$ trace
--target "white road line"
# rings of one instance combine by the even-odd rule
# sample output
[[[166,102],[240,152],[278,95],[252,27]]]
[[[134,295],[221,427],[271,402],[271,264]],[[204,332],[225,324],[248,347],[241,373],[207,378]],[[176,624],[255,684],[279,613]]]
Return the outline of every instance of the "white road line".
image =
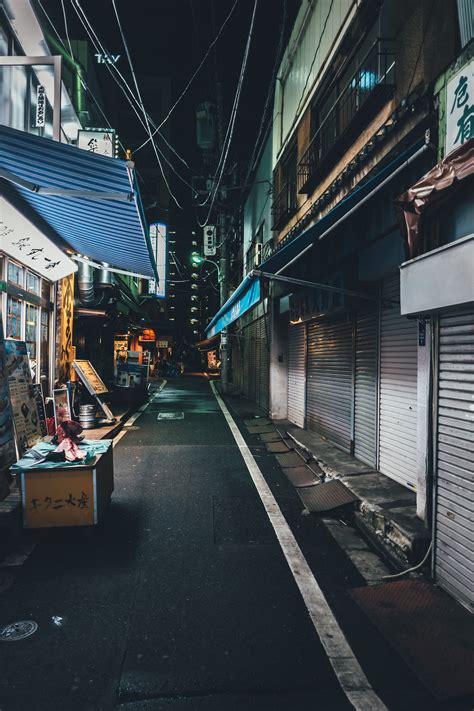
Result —
[[[323,594],[259,467],[223,400],[217,391],[215,383],[211,381],[210,385],[232,433],[275,532],[286,560],[305,603],[315,629],[324,648],[342,689],[353,706],[359,711],[379,711],[386,710],[386,706],[373,690]]]
[[[116,436],[113,440],[113,447],[115,447],[122,438],[127,434],[128,430],[141,416],[146,410],[149,406],[155,402],[158,395],[160,395],[167,383],[167,380],[164,380],[156,392],[150,400],[144,404],[132,415],[128,419],[124,424],[123,428]]]

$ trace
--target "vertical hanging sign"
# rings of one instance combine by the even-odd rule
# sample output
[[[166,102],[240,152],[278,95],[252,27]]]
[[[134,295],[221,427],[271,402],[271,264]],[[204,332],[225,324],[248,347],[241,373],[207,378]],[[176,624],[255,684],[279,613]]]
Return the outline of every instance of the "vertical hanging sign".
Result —
[[[71,377],[71,369],[73,357],[72,344],[73,320],[74,298],[74,276],[73,274],[64,278],[58,283],[57,290],[57,316],[56,331],[57,335],[56,350],[56,379],[59,384],[66,384]]]
[[[160,298],[165,298],[167,294],[167,256],[168,252],[167,245],[167,226],[162,223],[152,223],[149,227],[149,234],[153,252],[156,263],[159,280],[149,279],[148,295]]]
[[[45,91],[45,87],[42,85],[38,85],[37,88],[36,118],[35,125],[37,128],[41,128],[45,126],[46,99]]]

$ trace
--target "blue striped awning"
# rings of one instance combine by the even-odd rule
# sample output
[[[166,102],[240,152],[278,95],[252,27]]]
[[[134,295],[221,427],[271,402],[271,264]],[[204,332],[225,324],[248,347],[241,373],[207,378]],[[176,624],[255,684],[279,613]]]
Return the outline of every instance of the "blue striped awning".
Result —
[[[156,264],[142,210],[138,188],[132,164],[116,159],[93,154],[81,149],[0,125],[0,176],[6,177],[15,190],[56,234],[76,252],[93,260],[158,279]]]
[[[421,140],[402,153],[352,191],[324,216],[286,244],[284,240],[277,249],[258,267],[258,271],[276,275],[305,253],[316,241],[324,238],[341,222],[346,219],[354,210],[358,209],[378,190],[399,171],[424,152],[429,147]],[[261,297],[260,290],[254,285],[258,278],[247,274],[237,289],[211,320],[205,330],[209,338],[236,320],[257,303]]]

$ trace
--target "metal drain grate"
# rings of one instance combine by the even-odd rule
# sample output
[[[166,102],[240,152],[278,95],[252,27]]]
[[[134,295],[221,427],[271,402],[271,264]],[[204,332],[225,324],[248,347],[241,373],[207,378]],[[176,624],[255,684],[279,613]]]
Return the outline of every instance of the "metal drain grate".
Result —
[[[337,508],[354,502],[357,498],[343,483],[338,480],[331,480],[331,481],[310,487],[298,489],[298,494],[306,509],[311,512],[322,512]]]

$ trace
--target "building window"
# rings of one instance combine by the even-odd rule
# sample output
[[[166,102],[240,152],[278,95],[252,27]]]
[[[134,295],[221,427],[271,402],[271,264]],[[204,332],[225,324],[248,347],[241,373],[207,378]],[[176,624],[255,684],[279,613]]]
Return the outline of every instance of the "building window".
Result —
[[[298,190],[302,193],[310,193],[323,172],[338,160],[350,144],[375,113],[392,96],[395,85],[395,57],[393,40],[377,38],[378,24],[372,28],[343,70],[323,96],[318,96],[311,108],[311,136],[309,144],[298,165]]]
[[[20,300],[16,299],[9,295],[7,299],[7,321],[6,336],[15,339],[20,339],[22,332],[22,303]]]
[[[24,283],[24,269],[20,266],[9,260],[8,265],[8,281],[13,284],[17,286],[23,287]]]
[[[38,332],[39,324],[39,307],[26,303],[25,326],[25,341],[29,357],[35,363],[31,366],[35,369],[37,357]]]
[[[277,193],[272,206],[272,230],[280,229],[294,213],[297,207],[297,143],[295,142],[288,150],[282,159],[277,169]]]
[[[41,282],[40,277],[28,271],[26,275],[26,287],[27,291],[37,295],[41,295]]]

